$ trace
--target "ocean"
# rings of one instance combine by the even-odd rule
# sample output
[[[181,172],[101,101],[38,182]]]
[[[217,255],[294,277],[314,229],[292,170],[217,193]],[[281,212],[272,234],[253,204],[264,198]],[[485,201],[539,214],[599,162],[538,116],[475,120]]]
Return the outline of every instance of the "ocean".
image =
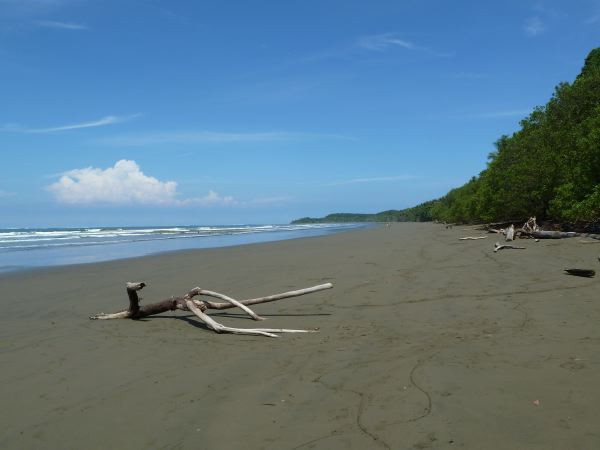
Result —
[[[147,255],[162,252],[189,249],[222,247],[322,235],[367,226],[363,224],[313,224],[289,225],[235,225],[201,226],[132,227],[48,228],[0,229],[0,272],[16,271],[31,268],[96,262]]]

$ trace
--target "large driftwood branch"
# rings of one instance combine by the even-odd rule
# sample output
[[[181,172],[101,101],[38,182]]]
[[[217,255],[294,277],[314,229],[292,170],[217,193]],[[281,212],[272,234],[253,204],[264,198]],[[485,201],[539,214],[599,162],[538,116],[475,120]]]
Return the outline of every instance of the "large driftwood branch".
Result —
[[[265,303],[287,298],[295,297],[332,288],[332,284],[328,283],[293,291],[286,292],[269,296],[239,301],[220,293],[206,290],[196,287],[182,297],[174,297],[147,305],[140,305],[141,298],[138,297],[138,291],[144,288],[146,284],[142,282],[128,282],[126,286],[129,300],[129,309],[109,314],[101,313],[89,318],[94,320],[122,319],[127,318],[135,320],[173,310],[189,311],[196,315],[206,326],[218,333],[228,333],[277,337],[277,333],[299,333],[312,332],[316,330],[308,330],[257,328],[248,329],[228,327],[219,323],[204,312],[209,309],[215,309],[219,310],[238,307],[255,320],[266,320],[252,311],[247,305]],[[227,303],[217,303],[206,300],[198,300],[193,297],[202,295],[222,299]]]

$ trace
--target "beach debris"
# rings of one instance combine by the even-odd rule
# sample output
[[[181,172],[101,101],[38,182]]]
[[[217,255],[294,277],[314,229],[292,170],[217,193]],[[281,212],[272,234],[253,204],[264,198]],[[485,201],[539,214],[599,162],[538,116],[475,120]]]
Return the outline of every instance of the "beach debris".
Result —
[[[258,335],[270,337],[278,337],[277,333],[303,333],[316,332],[316,329],[251,328],[239,328],[229,327],[221,324],[204,312],[210,309],[222,310],[237,307],[241,309],[253,319],[259,321],[265,319],[252,311],[248,306],[258,304],[270,302],[282,299],[300,296],[332,288],[333,284],[327,283],[307,288],[256,298],[239,301],[223,294],[195,287],[182,297],[175,297],[140,307],[140,299],[137,292],[147,285],[143,282],[128,282],[126,286],[129,302],[129,309],[109,314],[102,313],[88,317],[92,320],[127,319],[139,319],[169,311],[179,310],[192,312],[210,329],[218,333],[228,333],[246,335]],[[197,300],[197,296],[213,297],[225,301],[222,303],[206,300]]]
[[[577,237],[586,237],[595,240],[600,241],[600,234],[595,234],[575,232],[570,232],[543,230],[541,228],[537,223],[535,216],[532,216],[526,221],[522,227],[515,229],[513,224],[511,224],[505,228],[503,226],[507,225],[511,222],[495,223],[486,225],[483,229],[487,230],[490,233],[495,233],[504,235],[506,241],[511,241],[518,237],[519,238],[532,238],[536,239],[536,243],[540,239],[559,239]]]
[[[581,235],[580,233],[574,232],[549,231],[544,231],[541,230],[537,231],[529,232],[528,235],[534,238],[543,239],[559,239],[576,237]]]
[[[498,242],[497,241],[494,245],[494,252],[498,252],[499,250],[508,249],[525,249],[525,247],[513,245],[509,245],[509,244],[502,245]]]
[[[539,406],[540,405],[540,401],[536,399],[536,400],[533,401],[533,403],[535,406]]]
[[[465,237],[462,237],[458,239],[461,240],[476,240],[485,239],[488,237],[486,236],[480,236],[474,237],[469,236]]]
[[[590,277],[590,278],[595,276],[595,270],[574,268],[572,269],[564,269],[564,270],[567,274],[576,276],[585,277]]]
[[[513,241],[514,239],[515,233],[515,229],[513,224],[511,224],[509,228],[506,231],[506,235],[505,240],[508,241]]]
[[[535,216],[531,216],[528,220],[518,232],[523,237],[530,237],[538,239],[559,239],[577,237],[587,237],[596,240],[600,240],[600,235],[596,234],[572,232],[552,231],[543,231],[537,224]]]
[[[522,228],[523,231],[528,232],[533,232],[540,231],[541,229],[538,225],[536,221],[536,217],[532,215],[525,223]]]

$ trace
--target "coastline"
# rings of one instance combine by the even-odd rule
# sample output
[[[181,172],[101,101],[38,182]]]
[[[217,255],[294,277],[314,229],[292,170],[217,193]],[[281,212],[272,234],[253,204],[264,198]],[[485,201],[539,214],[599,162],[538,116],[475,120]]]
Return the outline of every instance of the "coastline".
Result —
[[[256,225],[200,226],[144,227],[107,228],[21,229],[0,230],[0,273],[56,266],[70,266],[79,264],[109,261],[194,249],[216,248],[318,236],[355,229],[369,227],[371,224],[347,224],[298,225]]]
[[[471,227],[444,228],[430,223],[405,223],[315,237],[213,249],[189,250],[97,263],[48,268],[0,275],[3,313],[0,320],[1,387],[4,430],[0,438],[1,448],[203,448],[224,449],[244,447],[265,449],[464,448],[509,449],[592,448],[600,446],[596,417],[600,414],[598,350],[600,346],[598,280],[563,275],[564,267],[597,267],[600,246],[581,244],[578,239],[542,242],[520,241],[527,250],[492,253],[495,235],[479,241],[460,242],[457,238],[478,233]],[[255,311],[268,318],[265,327],[320,328],[319,334],[284,336],[278,339],[215,334],[198,325],[192,316],[176,312],[138,321],[88,321],[88,315],[126,308],[126,281],[146,281],[143,298],[148,302],[180,295],[197,285],[242,299],[332,282],[333,290],[258,306]],[[252,327],[254,323],[232,312],[212,313],[231,326]]]

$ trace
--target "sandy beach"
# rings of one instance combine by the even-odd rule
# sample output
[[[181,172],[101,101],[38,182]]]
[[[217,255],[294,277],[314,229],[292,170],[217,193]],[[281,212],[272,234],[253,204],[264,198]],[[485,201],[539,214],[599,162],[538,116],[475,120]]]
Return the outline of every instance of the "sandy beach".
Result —
[[[459,241],[458,237],[481,235],[472,228],[410,223],[311,238],[216,249],[186,251],[109,262],[0,275],[2,314],[0,318],[0,392],[1,416],[0,447],[4,449],[436,449],[600,449],[600,317],[599,278],[582,278],[562,274],[567,267],[599,269],[600,244],[585,244],[579,238],[551,241],[519,240],[526,249],[492,252],[497,236],[475,241]],[[334,289],[255,307],[256,312],[268,318],[261,327],[320,328],[318,333],[270,338],[215,334],[200,326],[192,314],[176,312],[143,320],[89,321],[89,315],[120,310],[127,306],[126,281],[145,281],[148,286],[142,293],[145,302],[181,295],[197,285],[242,299],[332,282]],[[255,323],[232,311],[212,314],[227,325],[252,328]]]

